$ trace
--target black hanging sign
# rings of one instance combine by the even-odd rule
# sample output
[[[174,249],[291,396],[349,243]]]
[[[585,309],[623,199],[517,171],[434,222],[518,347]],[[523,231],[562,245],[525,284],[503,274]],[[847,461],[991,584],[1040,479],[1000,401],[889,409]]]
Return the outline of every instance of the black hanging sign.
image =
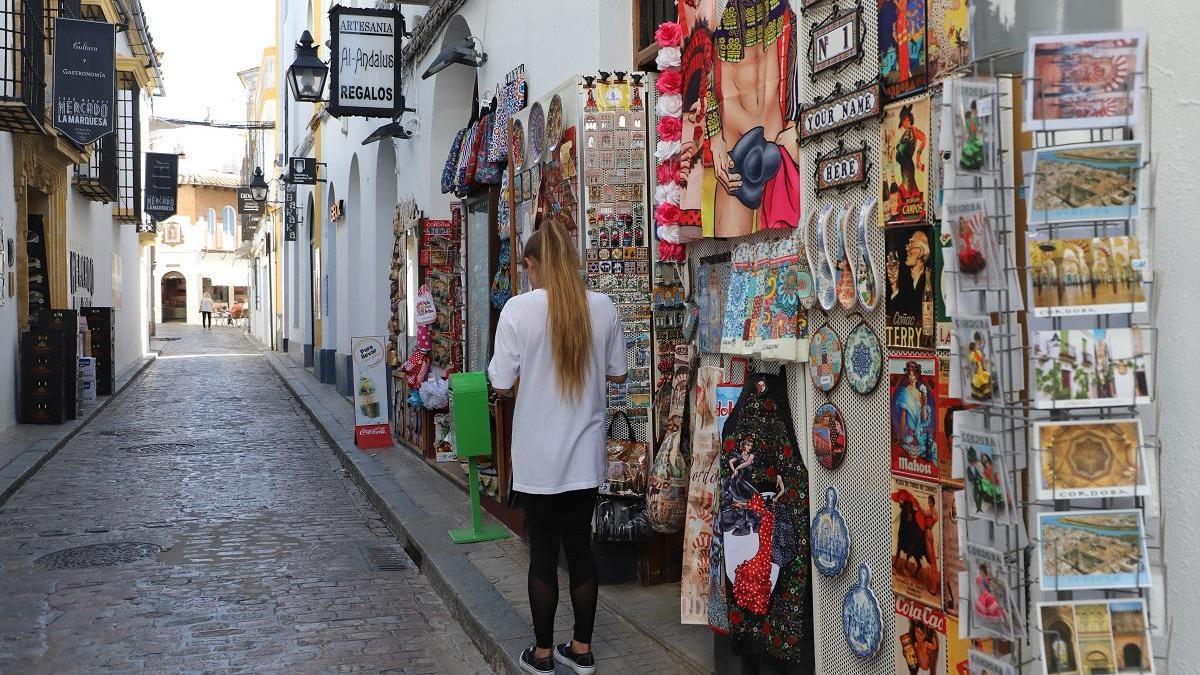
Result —
[[[144,206],[144,212],[156,221],[162,221],[177,213],[178,177],[178,155],[159,153],[145,153],[146,172]]]
[[[815,81],[818,74],[833,69],[839,69],[853,61],[860,61],[863,55],[862,41],[863,37],[863,6],[857,3],[854,8],[841,13],[835,4],[828,19],[814,26],[810,32],[809,56],[810,64],[810,77]]]
[[[818,193],[831,188],[839,188],[842,192],[854,184],[862,184],[867,181],[870,164],[867,153],[868,147],[865,140],[861,148],[846,152],[844,142],[840,141],[830,152],[818,156],[816,162],[816,189]]]
[[[337,5],[330,10],[331,36],[330,89],[329,113],[334,116],[399,117],[404,111],[401,72],[401,40],[404,30],[404,19],[399,9],[360,9]]]
[[[284,206],[285,222],[284,235],[285,233],[285,241],[298,241],[297,189],[295,183],[286,183],[284,186],[285,202]]]
[[[834,131],[851,127],[869,119],[881,117],[882,111],[881,87],[879,81],[875,80],[868,84],[860,83],[859,88],[848,93],[843,93],[842,83],[837,83],[829,96],[817,99],[814,105],[800,110],[800,138],[802,143]]]
[[[317,180],[317,163],[315,158],[299,157],[295,157],[289,159],[290,175],[290,179],[292,183],[306,185],[315,185]]]
[[[55,22],[53,88],[53,126],[81,147],[115,131],[115,25],[104,22],[57,18]]]
[[[239,214],[257,217],[261,216],[263,211],[263,204],[254,199],[252,188],[244,187],[237,189],[238,211]]]

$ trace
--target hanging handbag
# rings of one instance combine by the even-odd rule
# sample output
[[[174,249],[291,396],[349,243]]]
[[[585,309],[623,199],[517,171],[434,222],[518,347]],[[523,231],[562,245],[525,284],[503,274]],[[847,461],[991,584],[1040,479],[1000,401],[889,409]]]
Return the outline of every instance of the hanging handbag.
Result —
[[[463,129],[456,133],[455,137],[451,144],[449,152],[442,173],[440,187],[442,194],[450,194],[454,189],[458,164],[464,137],[467,129]]]
[[[606,435],[606,454],[607,460],[605,481],[600,488],[600,495],[639,497],[645,496],[648,470],[649,448],[647,443],[637,441],[635,432],[627,413],[617,411],[610,420]],[[623,420],[626,426],[625,440],[614,436],[614,426],[619,420]]]
[[[599,542],[629,543],[644,542],[652,539],[654,534],[647,516],[645,504],[642,500],[632,500],[615,497],[602,497],[598,503],[595,519],[595,539]]]
[[[688,481],[688,465],[684,452],[686,402],[689,393],[692,353],[690,346],[682,345],[676,348],[669,410],[666,429],[656,454],[649,482],[647,498],[647,513],[654,531],[664,534],[671,534],[681,530],[686,516]]]

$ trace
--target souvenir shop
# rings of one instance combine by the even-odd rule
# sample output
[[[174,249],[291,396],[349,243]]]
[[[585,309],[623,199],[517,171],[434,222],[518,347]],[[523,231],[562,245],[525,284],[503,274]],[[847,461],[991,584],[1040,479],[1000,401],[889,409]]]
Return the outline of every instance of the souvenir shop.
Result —
[[[446,373],[485,370],[500,308],[530,286],[518,263],[522,244],[547,216],[564,219],[577,237],[587,285],[614,298],[625,325],[629,382],[610,386],[609,471],[593,526],[611,580],[680,584],[680,623],[706,626],[767,672],[882,674],[1153,672],[1166,667],[1162,613],[1149,589],[1163,583],[1156,470],[1161,449],[1155,416],[1153,226],[1146,35],[1132,32],[1032,37],[1014,68],[974,51],[967,1],[689,0],[658,32],[658,72],[585,72],[535,98],[520,66],[484,95],[446,153],[440,188],[460,198],[446,214],[422,214],[412,202],[397,209],[393,295],[394,433],[449,477],[465,482],[466,470],[453,454]],[[487,511],[520,532],[520,517],[508,504],[510,409],[501,401],[494,410],[494,453],[481,471]]]

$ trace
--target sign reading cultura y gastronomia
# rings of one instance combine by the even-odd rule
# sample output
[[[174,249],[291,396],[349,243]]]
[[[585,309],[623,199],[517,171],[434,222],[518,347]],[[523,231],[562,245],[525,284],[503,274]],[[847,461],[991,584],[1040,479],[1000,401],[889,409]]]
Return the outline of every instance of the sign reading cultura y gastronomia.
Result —
[[[162,221],[174,215],[177,209],[178,154],[146,153],[145,158],[146,171],[144,197],[144,212],[156,221]]]
[[[54,127],[77,144],[84,146],[114,131],[115,101],[115,25],[103,22],[56,18],[55,22],[53,88],[53,113]]]
[[[338,5],[330,11],[332,40],[331,79],[329,112],[335,116],[395,117],[402,113],[401,78],[401,36],[404,22],[398,9],[356,9]]]

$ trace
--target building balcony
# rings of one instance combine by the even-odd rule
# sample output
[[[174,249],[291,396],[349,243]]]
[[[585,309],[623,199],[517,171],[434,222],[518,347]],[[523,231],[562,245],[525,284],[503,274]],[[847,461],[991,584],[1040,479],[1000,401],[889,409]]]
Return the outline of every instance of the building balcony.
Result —
[[[46,127],[46,52],[47,38],[44,0],[13,0],[0,5],[0,130],[22,133],[42,133]]]

